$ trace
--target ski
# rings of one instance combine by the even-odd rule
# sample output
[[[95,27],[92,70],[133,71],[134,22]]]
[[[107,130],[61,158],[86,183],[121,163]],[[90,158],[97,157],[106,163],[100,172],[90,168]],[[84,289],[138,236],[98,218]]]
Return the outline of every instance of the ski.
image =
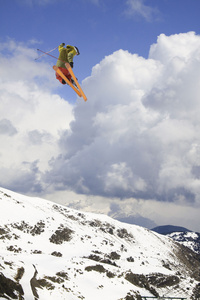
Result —
[[[79,97],[82,97],[82,95],[78,88],[77,88],[73,85],[71,81],[68,80],[68,79],[57,66],[54,65],[53,68],[63,79],[77,94]]]
[[[65,63],[65,65],[70,74],[74,81],[74,84],[69,80],[68,79],[56,65],[53,66],[53,68],[63,79],[76,93],[79,97],[83,97],[84,101],[87,101],[87,98],[82,89],[75,76],[71,67],[69,63]],[[45,55],[45,54],[50,56],[59,60],[60,59],[48,53],[56,49],[56,48],[46,52],[43,51],[39,49],[36,49],[44,54],[41,56]]]
[[[76,78],[72,69],[69,63],[65,63],[65,65],[73,79],[77,86],[79,91],[80,92],[82,97],[83,97],[84,101],[87,101],[87,98],[82,89]]]

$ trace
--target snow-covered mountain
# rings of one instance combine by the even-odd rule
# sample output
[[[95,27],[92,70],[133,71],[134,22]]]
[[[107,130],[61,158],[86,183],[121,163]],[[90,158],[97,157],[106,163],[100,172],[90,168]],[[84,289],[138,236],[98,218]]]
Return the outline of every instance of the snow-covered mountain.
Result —
[[[190,248],[190,249],[198,254],[200,254],[200,233],[196,232],[192,232],[192,231],[187,229],[187,228],[177,226],[169,225],[165,225],[163,226],[159,226],[155,228],[154,228],[151,230],[164,235],[165,235],[180,243],[185,246]]]
[[[187,247],[188,247],[195,252],[200,255],[200,233],[196,232],[173,232],[173,233],[166,235],[172,238],[174,240],[178,242]]]
[[[188,299],[198,299],[200,295],[200,265],[199,256],[187,248],[175,242],[171,238],[161,235],[139,226],[121,223],[107,216],[80,212],[42,199],[23,196],[4,189],[0,189],[0,241],[1,245],[0,256],[0,299],[51,300],[75,300],[79,299],[94,300],[103,300],[142,299],[141,296],[163,296],[184,297]]]
[[[192,231],[184,227],[171,225],[164,225],[162,226],[158,226],[152,229],[151,230],[164,235],[170,234],[174,232],[190,232]]]

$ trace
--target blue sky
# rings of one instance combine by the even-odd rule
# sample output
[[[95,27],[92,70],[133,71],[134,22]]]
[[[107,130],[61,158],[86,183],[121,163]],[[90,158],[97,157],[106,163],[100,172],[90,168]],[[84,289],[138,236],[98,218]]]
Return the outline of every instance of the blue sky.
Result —
[[[131,219],[136,223],[150,228],[158,225],[173,224],[200,231],[199,219],[200,209],[200,123],[199,119],[200,101],[200,48],[199,19],[200,3],[196,0],[78,0],[74,1],[62,0],[13,0],[11,6],[9,1],[2,1],[0,16],[0,186],[24,194],[43,197],[81,210],[104,213],[114,217]],[[39,54],[37,48],[48,51],[63,42],[77,46],[82,54],[74,58],[74,71],[88,99],[85,103],[67,86],[63,86],[56,80],[52,66],[56,63],[56,59],[46,56],[36,60]],[[58,56],[58,51],[53,51],[53,55]]]
[[[42,50],[49,50],[55,47],[62,42],[68,44],[77,45],[80,49],[81,55],[75,60],[81,79],[89,75],[93,66],[101,61],[105,56],[110,54],[119,49],[127,50],[132,53],[136,53],[144,57],[148,57],[149,48],[151,44],[155,43],[158,35],[164,33],[167,35],[184,32],[191,31],[199,32],[199,17],[200,5],[199,1],[193,0],[151,0],[145,1],[137,0],[78,0],[74,1],[62,0],[13,0],[11,6],[9,1],[3,1],[1,4],[0,19],[0,40],[4,42],[7,37],[26,43],[31,40],[36,40],[42,44],[35,44],[35,48],[42,48]]]

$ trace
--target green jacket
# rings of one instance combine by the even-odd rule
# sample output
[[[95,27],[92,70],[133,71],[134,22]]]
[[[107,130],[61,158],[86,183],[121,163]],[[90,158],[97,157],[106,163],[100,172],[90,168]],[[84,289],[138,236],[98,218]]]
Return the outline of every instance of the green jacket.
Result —
[[[62,43],[58,48],[59,52],[60,52],[58,62],[57,60],[56,66],[59,67],[66,68],[65,65],[66,62],[71,63],[69,62],[73,62],[73,57],[77,54],[75,48],[73,46],[67,45],[65,49]]]

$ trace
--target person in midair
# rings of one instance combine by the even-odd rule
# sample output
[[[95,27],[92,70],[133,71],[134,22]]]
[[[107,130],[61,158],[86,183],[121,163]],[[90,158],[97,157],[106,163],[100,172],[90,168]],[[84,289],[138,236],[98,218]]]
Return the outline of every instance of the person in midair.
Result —
[[[65,65],[66,62],[69,63],[72,68],[73,68],[74,64],[73,60],[74,56],[81,54],[76,46],[67,45],[65,48],[65,43],[61,43],[58,48],[59,52],[59,57],[57,61],[56,65],[69,80],[70,81],[73,83],[73,80]],[[66,83],[62,77],[57,73],[56,72],[56,77],[62,84],[66,84]]]

